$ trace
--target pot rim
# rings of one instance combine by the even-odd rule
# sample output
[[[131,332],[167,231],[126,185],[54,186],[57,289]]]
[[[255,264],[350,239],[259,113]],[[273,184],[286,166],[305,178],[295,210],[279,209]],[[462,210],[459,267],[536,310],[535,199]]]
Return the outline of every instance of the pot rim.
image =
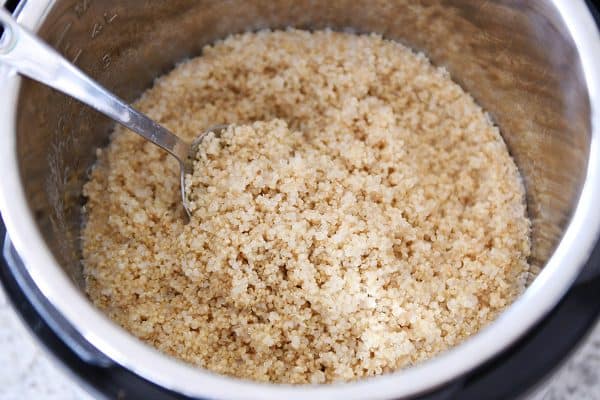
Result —
[[[499,353],[519,338],[554,307],[570,287],[587,261],[600,232],[600,121],[600,67],[596,61],[596,55],[600,54],[600,34],[588,8],[583,1],[552,0],[553,4],[562,18],[577,48],[590,100],[592,134],[585,181],[573,216],[557,248],[539,275],[521,297],[487,327],[458,346],[424,363],[396,372],[353,382],[322,385],[292,385],[260,383],[217,375],[166,356],[137,339],[103,315],[68,278],[43,240],[27,202],[21,180],[16,153],[16,115],[21,78],[12,70],[0,65],[0,119],[0,131],[4,136],[4,145],[0,147],[0,169],[4,178],[0,182],[0,209],[10,240],[21,258],[29,274],[41,292],[82,337],[112,360],[140,376],[168,389],[191,397],[253,399],[296,399],[307,398],[318,399],[337,398],[354,399],[371,398],[375,399],[402,398],[432,390],[468,372]],[[48,5],[24,1],[17,20],[34,31],[48,9]]]

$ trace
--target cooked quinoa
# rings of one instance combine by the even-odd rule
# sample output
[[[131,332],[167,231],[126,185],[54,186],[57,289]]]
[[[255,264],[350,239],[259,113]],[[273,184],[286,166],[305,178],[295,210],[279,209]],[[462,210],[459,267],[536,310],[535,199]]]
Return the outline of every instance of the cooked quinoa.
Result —
[[[98,162],[84,188],[86,221],[83,231],[83,252],[87,291],[93,302],[111,318],[145,342],[170,355],[218,373],[268,382],[317,383],[352,380],[396,370],[426,360],[466,339],[490,322],[523,291],[529,275],[529,228],[520,176],[497,129],[474,100],[452,81],[444,69],[433,67],[425,56],[379,36],[292,30],[235,35],[204,49],[202,56],[183,63],[161,79],[136,102],[137,107],[188,141],[215,123],[233,124],[219,136],[209,134],[200,147],[193,174],[186,178],[193,214],[187,226],[182,216],[177,163],[165,152],[118,126],[107,149],[98,150]]]

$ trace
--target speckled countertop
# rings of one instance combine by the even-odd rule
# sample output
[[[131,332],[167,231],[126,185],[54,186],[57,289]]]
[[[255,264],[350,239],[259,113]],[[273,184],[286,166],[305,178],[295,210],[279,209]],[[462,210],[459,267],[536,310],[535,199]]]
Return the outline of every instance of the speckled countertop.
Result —
[[[27,332],[10,306],[0,288],[0,400],[16,400],[31,399],[54,400],[86,400],[91,398],[80,389],[41,351]],[[600,400],[600,322],[584,345],[580,348],[565,366],[551,379],[550,383],[534,400]]]

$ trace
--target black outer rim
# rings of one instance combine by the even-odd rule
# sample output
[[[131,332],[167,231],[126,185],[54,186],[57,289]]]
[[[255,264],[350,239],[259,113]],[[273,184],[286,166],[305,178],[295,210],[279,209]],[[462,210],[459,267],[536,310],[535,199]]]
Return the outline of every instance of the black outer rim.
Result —
[[[75,378],[78,384],[95,398],[118,399],[184,399],[186,398],[166,390],[144,379],[117,365],[95,365],[95,363],[87,362],[62,339],[60,334],[53,330],[47,320],[53,313],[53,308],[41,295],[32,284],[31,278],[18,266],[9,264],[4,257],[0,257],[0,283],[13,307],[26,327],[57,365],[70,376]],[[6,229],[0,220],[0,249],[4,247]],[[39,309],[33,306],[31,299],[37,300]],[[78,341],[85,342],[83,338],[79,337]]]

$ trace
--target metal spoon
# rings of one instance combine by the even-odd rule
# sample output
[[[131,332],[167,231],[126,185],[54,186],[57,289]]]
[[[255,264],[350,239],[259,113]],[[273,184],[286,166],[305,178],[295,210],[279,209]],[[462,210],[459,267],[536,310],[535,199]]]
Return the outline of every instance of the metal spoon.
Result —
[[[19,73],[64,93],[86,104],[133,131],[165,150],[177,159],[180,167],[182,204],[189,218],[191,214],[185,190],[185,175],[192,173],[193,161],[197,153],[197,147],[201,142],[206,133],[212,131],[219,135],[226,125],[216,125],[201,134],[190,143],[183,141],[164,127],[129,105],[93,80],[32,33],[18,24],[7,11],[0,7],[0,23],[4,28],[4,33],[0,41],[0,62],[13,68]]]

